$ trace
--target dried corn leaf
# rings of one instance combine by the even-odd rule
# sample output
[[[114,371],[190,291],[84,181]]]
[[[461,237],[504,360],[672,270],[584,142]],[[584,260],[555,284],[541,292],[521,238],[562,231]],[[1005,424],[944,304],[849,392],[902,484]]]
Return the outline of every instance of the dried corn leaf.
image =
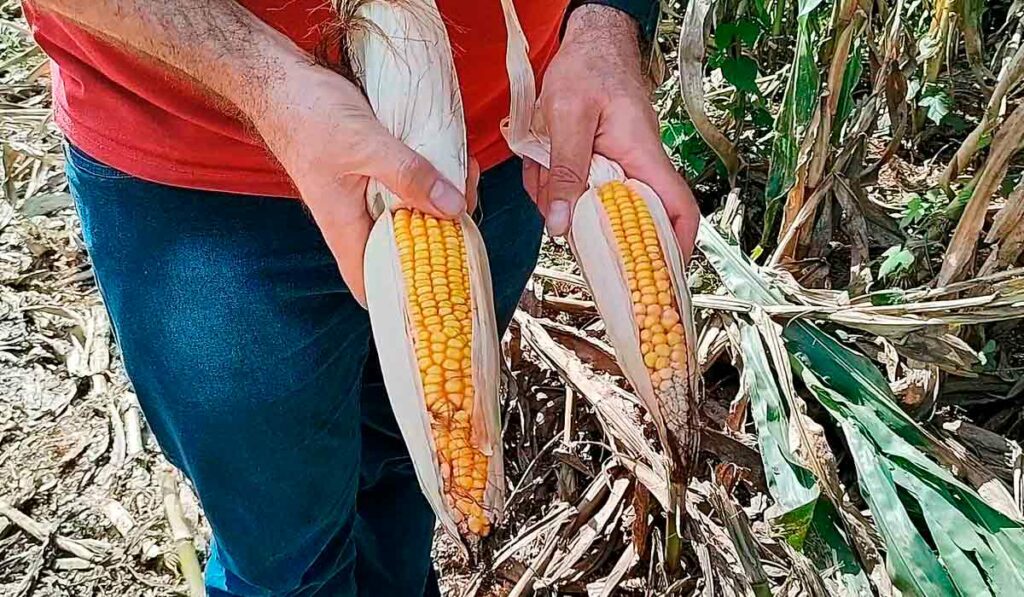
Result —
[[[943,264],[936,281],[941,286],[957,281],[967,276],[972,267],[978,241],[981,234],[990,199],[1004,179],[1011,158],[1019,150],[1024,139],[1024,104],[1020,104],[998,129],[989,155],[983,168],[969,185],[970,198],[944,256]]]

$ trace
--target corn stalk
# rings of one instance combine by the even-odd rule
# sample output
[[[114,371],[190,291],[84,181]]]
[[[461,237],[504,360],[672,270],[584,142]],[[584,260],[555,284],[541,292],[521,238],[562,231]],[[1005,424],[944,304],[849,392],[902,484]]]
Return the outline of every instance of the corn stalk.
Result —
[[[686,110],[696,129],[704,140],[715,152],[726,167],[731,186],[735,186],[736,177],[742,165],[736,146],[708,118],[704,109],[703,74],[703,63],[709,18],[713,0],[695,0],[689,6],[680,29],[678,49],[678,65],[681,96]]]

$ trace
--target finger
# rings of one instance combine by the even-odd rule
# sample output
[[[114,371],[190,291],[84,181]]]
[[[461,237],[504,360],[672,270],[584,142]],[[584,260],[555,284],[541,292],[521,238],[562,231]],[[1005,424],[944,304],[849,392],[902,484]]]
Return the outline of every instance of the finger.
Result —
[[[687,264],[693,252],[700,216],[700,212],[692,192],[685,180],[674,168],[672,164],[659,145],[656,150],[622,165],[627,176],[644,182],[653,189],[661,199],[672,224],[682,253]]]
[[[466,210],[466,197],[452,182],[448,180],[423,156],[410,148],[378,125],[371,125],[371,131],[361,138],[368,148],[357,167],[358,173],[375,178],[400,197],[404,204],[438,217],[451,218]]]
[[[478,188],[481,173],[479,163],[475,158],[471,157],[468,159],[467,170],[466,203],[468,212],[472,214],[475,212],[478,202]]]
[[[523,158],[523,186],[532,200],[536,203],[538,202],[539,179],[540,167],[536,162],[528,158]]]
[[[546,184],[541,190],[542,200],[548,231],[552,235],[563,235],[568,232],[575,203],[586,189],[590,163],[592,158],[594,140],[598,124],[597,112],[576,101],[553,100],[546,110],[548,127],[551,137],[551,161]]]
[[[364,273],[364,254],[373,222],[365,208],[366,177],[347,176],[341,178],[336,185],[302,194],[313,217],[336,261],[344,282],[359,304],[366,308]]]

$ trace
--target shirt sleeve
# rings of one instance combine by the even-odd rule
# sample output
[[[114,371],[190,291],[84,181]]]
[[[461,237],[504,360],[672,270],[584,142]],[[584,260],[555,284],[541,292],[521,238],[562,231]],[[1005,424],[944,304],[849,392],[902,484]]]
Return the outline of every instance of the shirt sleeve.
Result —
[[[634,18],[639,25],[642,39],[646,45],[654,41],[660,17],[661,5],[660,0],[574,0],[571,5],[573,9],[583,5],[593,4],[602,5],[618,9]]]

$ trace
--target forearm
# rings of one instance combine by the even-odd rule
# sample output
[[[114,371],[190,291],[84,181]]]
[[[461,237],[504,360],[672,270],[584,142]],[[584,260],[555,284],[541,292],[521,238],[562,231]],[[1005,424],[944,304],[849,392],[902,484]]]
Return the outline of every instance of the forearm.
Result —
[[[157,60],[183,73],[214,94],[227,101],[251,122],[259,120],[282,82],[297,65],[308,66],[312,60],[288,39],[235,2],[226,0],[88,0],[29,0],[37,9],[57,14],[112,42]]]

